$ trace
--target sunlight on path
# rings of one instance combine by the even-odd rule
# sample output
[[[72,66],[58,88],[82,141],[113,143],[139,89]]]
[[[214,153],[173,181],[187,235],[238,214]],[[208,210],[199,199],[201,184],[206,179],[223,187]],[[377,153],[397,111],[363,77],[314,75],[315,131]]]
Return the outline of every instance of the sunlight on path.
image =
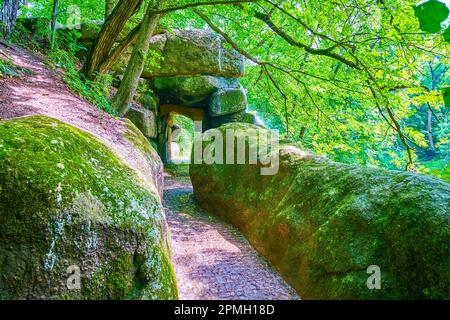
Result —
[[[295,292],[267,263],[249,244],[243,236],[234,228],[218,219],[209,216],[196,206],[192,198],[192,187],[190,183],[177,181],[172,177],[166,175],[165,180],[164,205],[171,234],[171,241],[172,259],[178,283],[180,299],[300,299]]]

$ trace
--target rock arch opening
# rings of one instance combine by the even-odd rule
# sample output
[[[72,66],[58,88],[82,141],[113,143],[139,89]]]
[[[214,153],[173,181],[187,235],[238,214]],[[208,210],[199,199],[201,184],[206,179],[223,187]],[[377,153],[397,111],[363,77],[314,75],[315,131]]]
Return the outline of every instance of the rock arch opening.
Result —
[[[195,121],[202,122],[201,112],[193,111],[195,116],[191,117],[184,114],[172,111],[168,117],[168,131],[166,145],[166,154],[167,156],[166,163],[177,164],[189,164],[194,139]]]

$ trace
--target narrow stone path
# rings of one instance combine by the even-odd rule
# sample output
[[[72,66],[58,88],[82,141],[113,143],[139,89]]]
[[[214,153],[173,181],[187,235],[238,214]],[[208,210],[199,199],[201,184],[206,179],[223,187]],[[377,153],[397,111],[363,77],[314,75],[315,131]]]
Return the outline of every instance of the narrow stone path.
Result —
[[[244,300],[248,299],[275,300],[300,299],[295,292],[250,245],[237,229],[218,219],[208,215],[195,205],[192,196],[192,187],[188,178],[174,178],[165,173],[164,205],[171,235],[171,243],[172,259],[178,283],[180,299],[203,299]]]

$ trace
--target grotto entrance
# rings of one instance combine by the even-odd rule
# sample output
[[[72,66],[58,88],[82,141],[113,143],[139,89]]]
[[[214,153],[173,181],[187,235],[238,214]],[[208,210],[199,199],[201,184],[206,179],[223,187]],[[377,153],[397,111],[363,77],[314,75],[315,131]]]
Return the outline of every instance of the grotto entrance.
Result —
[[[165,163],[172,163],[176,164],[181,163],[189,163],[190,159],[191,149],[193,144],[195,125],[197,122],[197,126],[201,123],[202,131],[206,129],[205,118],[205,110],[201,108],[189,107],[178,105],[160,105],[160,119],[165,122],[162,124],[165,129],[163,134],[159,135],[163,138],[160,142],[162,149],[160,153]]]

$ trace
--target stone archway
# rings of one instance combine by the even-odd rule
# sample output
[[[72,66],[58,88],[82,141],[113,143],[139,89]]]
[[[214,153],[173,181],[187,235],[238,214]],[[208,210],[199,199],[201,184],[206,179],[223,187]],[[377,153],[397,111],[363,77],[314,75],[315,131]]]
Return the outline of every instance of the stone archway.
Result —
[[[159,139],[158,144],[161,148],[160,154],[164,162],[172,162],[171,154],[172,155],[171,149],[172,145],[171,145],[173,129],[174,128],[173,117],[178,114],[186,117],[190,119],[195,123],[202,122],[202,130],[206,129],[205,124],[205,110],[202,108],[190,107],[179,105],[164,104],[159,106],[159,113],[160,125],[162,129],[159,135]]]
[[[165,163],[169,159],[170,138],[173,114],[179,114],[185,116],[195,121],[202,121],[202,130],[205,131],[232,122],[240,122],[260,124],[254,115],[246,111],[248,106],[246,92],[237,79],[244,76],[244,58],[236,51],[224,46],[224,40],[219,36],[203,30],[176,30],[176,31],[153,37],[151,47],[162,56],[161,63],[156,70],[150,66],[146,67],[142,75],[150,90],[143,98],[141,102],[145,110],[140,112],[140,117],[154,118],[152,125],[155,129],[147,137],[153,140],[156,144],[158,152]],[[132,108],[127,116],[135,123],[143,123],[136,116],[136,108]]]

